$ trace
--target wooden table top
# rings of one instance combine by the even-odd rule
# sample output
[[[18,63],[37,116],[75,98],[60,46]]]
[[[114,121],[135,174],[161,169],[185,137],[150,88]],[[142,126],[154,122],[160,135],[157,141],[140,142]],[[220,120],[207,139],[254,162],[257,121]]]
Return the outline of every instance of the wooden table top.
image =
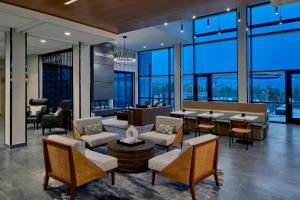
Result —
[[[149,150],[154,148],[155,144],[154,142],[147,140],[146,139],[144,144],[140,144],[135,146],[128,146],[120,144],[116,141],[114,141],[108,144],[108,149],[112,149],[110,150],[115,151],[133,152]]]

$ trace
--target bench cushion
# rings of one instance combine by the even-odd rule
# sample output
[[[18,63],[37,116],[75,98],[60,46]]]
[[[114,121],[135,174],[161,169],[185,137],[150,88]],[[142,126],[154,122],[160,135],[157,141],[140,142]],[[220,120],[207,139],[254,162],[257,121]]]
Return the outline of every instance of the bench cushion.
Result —
[[[65,137],[58,135],[51,135],[46,139],[53,141],[58,142],[58,143],[74,147],[74,148],[82,154],[86,153],[85,152],[85,142],[83,141],[73,140],[75,139]]]
[[[118,134],[107,132],[100,132],[102,133],[91,135],[85,135],[81,136],[81,139],[85,141],[90,147],[94,147],[105,144],[111,142],[118,139]]]
[[[177,158],[179,157],[181,151],[180,149],[177,149],[170,151],[163,154],[155,157],[149,160],[148,163],[148,168],[152,170],[158,171],[159,172],[161,171],[171,163]]]
[[[167,146],[173,143],[175,139],[176,135],[177,134],[167,134],[161,133],[154,131],[149,132],[143,133],[139,135],[139,138],[145,140],[150,140],[157,144]]]
[[[108,171],[117,168],[118,164],[117,162],[117,158],[110,156],[106,155],[87,149],[85,151],[85,157],[87,158],[95,164],[104,171]]]

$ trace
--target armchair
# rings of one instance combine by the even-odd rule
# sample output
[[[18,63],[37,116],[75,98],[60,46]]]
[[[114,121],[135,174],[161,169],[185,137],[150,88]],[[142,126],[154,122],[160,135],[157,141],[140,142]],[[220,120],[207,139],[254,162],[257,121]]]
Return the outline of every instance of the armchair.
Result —
[[[51,132],[51,128],[64,128],[66,134],[67,134],[68,120],[68,116],[69,112],[67,108],[67,101],[63,100],[60,105],[61,110],[57,114],[53,114],[45,115],[43,116],[41,121],[43,133],[44,136],[44,132],[45,128],[49,128]]]
[[[113,186],[115,182],[114,169],[117,168],[117,159],[113,157],[94,152],[88,149],[85,149],[85,143],[81,141],[73,140],[73,139],[60,136],[56,135],[51,135],[47,139],[43,139],[44,163],[45,167],[44,190],[47,190],[48,182],[50,177],[51,177],[70,186],[71,187],[70,198],[71,200],[75,200],[75,194],[76,188],[80,186],[105,176],[111,173],[112,181]]]
[[[140,134],[138,138],[145,140],[150,140],[154,142],[158,145],[164,146],[168,149],[166,150],[169,151],[169,147],[174,146],[180,144],[182,145],[183,135],[183,119],[179,118],[170,117],[162,116],[156,116],[156,120],[155,125],[152,130],[152,131]],[[173,132],[172,134],[161,133],[157,131],[157,129],[160,124],[173,126],[174,127]]]
[[[203,136],[202,136],[191,139],[184,142],[182,150],[176,149],[153,158],[148,161],[148,166],[152,171],[152,185],[156,184],[155,183],[155,178],[156,174],[167,177],[174,180],[189,186],[192,198],[194,200],[196,199],[195,188],[195,184],[212,175],[214,175],[215,181],[217,186],[219,186],[218,174],[217,173],[218,155],[219,137],[209,134]]]
[[[27,124],[32,123],[35,125],[33,126],[38,128],[37,129],[39,128],[39,123],[41,123],[42,116],[43,116],[49,113],[48,104],[48,100],[46,99],[30,99],[29,101],[29,105],[31,105],[27,107]]]
[[[82,140],[86,142],[87,147],[91,149],[96,148],[100,146],[106,145],[108,143],[116,140],[119,136],[118,134],[114,133],[107,132],[105,128],[102,123],[102,118],[100,115],[99,117],[95,117],[82,119],[78,119],[74,120],[73,129],[73,135],[74,139],[78,140]],[[98,133],[90,135],[86,134],[84,129],[87,126],[95,124],[96,123],[100,123],[102,127],[102,131]]]

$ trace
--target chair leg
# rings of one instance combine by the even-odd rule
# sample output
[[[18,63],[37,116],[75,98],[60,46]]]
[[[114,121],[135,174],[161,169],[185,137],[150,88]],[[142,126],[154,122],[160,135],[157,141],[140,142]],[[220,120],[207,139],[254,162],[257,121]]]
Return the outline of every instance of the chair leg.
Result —
[[[248,133],[246,136],[246,149],[248,150],[249,141],[248,138]]]
[[[47,174],[46,176],[45,174],[43,188],[45,192],[47,189],[49,180],[49,176]]]
[[[115,172],[113,170],[111,173],[111,177],[112,185],[115,185]]]
[[[44,135],[44,133],[45,129],[43,127],[42,129],[42,135]]]
[[[229,147],[231,147],[231,132],[229,132],[228,137],[229,143]]]
[[[155,185],[155,182],[156,172],[152,171],[152,185]]]
[[[67,136],[67,128],[65,126],[65,133]]]
[[[195,189],[194,185],[192,185],[191,184],[190,189],[192,200],[196,200]]]
[[[216,186],[220,186],[219,181],[217,170],[214,174],[214,178],[215,180]]]
[[[167,152],[169,152],[169,146],[167,146],[166,149]]]
[[[39,128],[39,123],[37,123],[36,125],[37,127],[37,131]]]
[[[75,200],[75,196],[76,188],[75,186],[71,186],[70,196],[70,200]]]

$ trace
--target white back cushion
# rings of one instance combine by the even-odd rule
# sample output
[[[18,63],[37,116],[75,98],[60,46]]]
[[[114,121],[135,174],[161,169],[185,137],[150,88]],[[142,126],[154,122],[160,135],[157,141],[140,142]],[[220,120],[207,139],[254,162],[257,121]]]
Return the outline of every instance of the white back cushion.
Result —
[[[100,115],[99,117],[95,117],[89,118],[78,119],[74,120],[74,124],[75,128],[77,128],[80,133],[80,134],[84,134],[85,126],[94,125],[92,124],[100,123],[101,129],[100,133],[102,130],[102,118]]]
[[[178,118],[162,116],[157,116],[156,119],[156,131],[157,129],[159,124],[161,124],[170,125],[175,127],[174,130],[174,132],[178,132],[178,130],[182,127],[183,123],[183,119],[182,118]]]
[[[84,154],[85,150],[85,142],[83,141],[73,140],[75,139],[65,137],[58,135],[51,135],[46,139],[57,142],[61,144],[67,145],[73,147],[81,153]]]

